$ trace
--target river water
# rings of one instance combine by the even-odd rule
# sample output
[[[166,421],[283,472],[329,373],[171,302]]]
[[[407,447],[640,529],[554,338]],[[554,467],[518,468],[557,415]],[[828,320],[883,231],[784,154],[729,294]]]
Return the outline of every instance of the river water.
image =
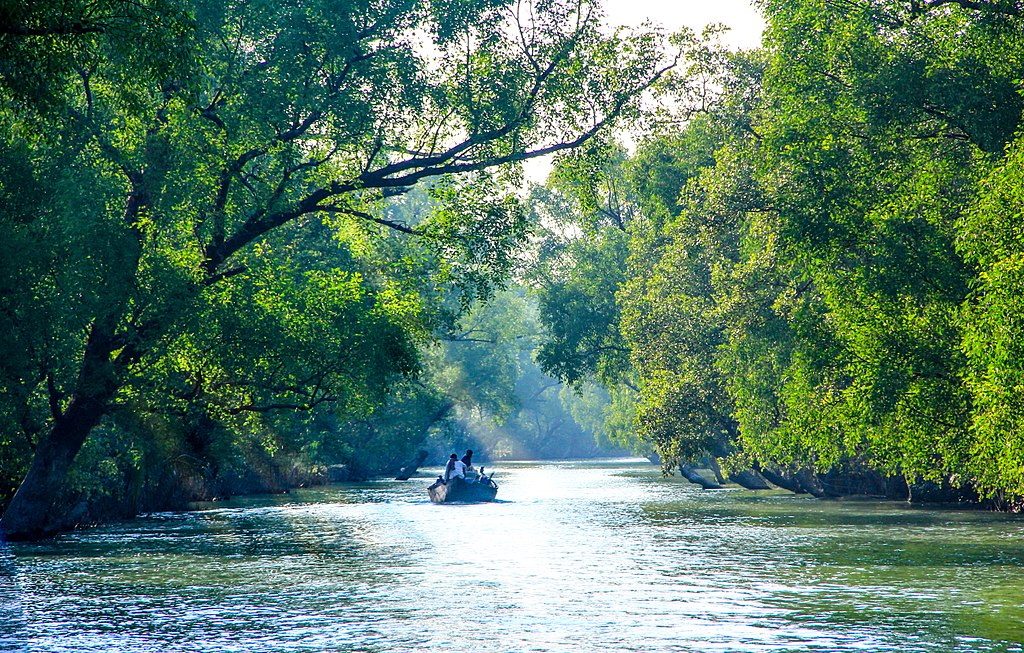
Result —
[[[1024,518],[980,512],[929,510],[882,502],[827,502],[781,493],[757,493],[741,490],[704,491],[636,459],[598,462],[518,463],[498,467],[499,503],[433,506],[425,497],[430,478],[335,486],[215,504],[202,511],[161,514],[65,535],[45,543],[5,545],[0,554],[0,651],[79,652],[316,652],[476,651],[483,653],[578,651],[776,652],[791,651],[1003,652],[1024,650]]]

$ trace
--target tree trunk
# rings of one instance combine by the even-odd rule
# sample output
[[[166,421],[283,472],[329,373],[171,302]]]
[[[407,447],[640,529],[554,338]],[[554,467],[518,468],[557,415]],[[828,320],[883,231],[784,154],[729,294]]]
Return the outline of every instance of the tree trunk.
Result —
[[[94,323],[87,341],[81,370],[76,385],[76,390],[65,411],[57,417],[51,430],[38,444],[29,470],[0,521],[0,532],[10,540],[38,539],[51,534],[61,527],[60,517],[52,513],[53,505],[62,488],[71,465],[90,432],[107,412],[109,401],[119,387],[111,363],[112,339],[105,329]]]
[[[723,474],[717,458],[713,455],[708,457],[708,466],[714,474],[717,481],[720,485],[725,485],[727,481]]]
[[[700,485],[705,489],[721,489],[721,486],[715,482],[709,480],[700,474],[692,467],[689,464],[681,463],[679,469],[683,476],[692,483]]]
[[[829,496],[814,472],[809,469],[803,468],[797,472],[796,477],[801,487],[808,493],[817,498],[821,498]]]
[[[752,468],[759,473],[772,484],[797,494],[803,494],[807,493],[796,479],[790,477],[779,473],[767,467],[763,467],[759,463],[755,463]]]
[[[428,451],[420,449],[415,458],[401,468],[394,480],[408,480],[412,475],[416,473],[419,467],[422,466],[428,456]]]
[[[771,489],[764,479],[755,470],[745,470],[733,473],[728,477],[731,481],[746,489],[753,490],[767,490]]]

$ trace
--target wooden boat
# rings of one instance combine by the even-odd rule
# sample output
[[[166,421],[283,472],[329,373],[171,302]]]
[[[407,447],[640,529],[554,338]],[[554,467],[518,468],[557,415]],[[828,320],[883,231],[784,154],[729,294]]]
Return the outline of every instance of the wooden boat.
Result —
[[[498,487],[496,483],[487,476],[483,476],[480,481],[470,482],[457,477],[451,479],[446,483],[439,477],[428,489],[430,500],[434,503],[471,502],[489,502],[495,499]]]

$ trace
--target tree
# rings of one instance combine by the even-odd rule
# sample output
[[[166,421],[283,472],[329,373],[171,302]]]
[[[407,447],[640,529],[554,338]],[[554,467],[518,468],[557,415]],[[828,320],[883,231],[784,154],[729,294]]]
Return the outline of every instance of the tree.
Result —
[[[33,461],[0,522],[8,537],[37,537],[46,527],[47,510],[89,432],[154,370],[201,395],[249,377],[225,411],[257,412],[278,407],[300,408],[350,392],[341,386],[326,391],[324,381],[346,367],[340,342],[319,341],[320,328],[339,328],[353,309],[363,350],[387,360],[381,381],[410,372],[404,345],[378,347],[377,326],[402,329],[416,320],[393,285],[339,268],[304,273],[289,260],[288,240],[324,221],[340,232],[378,227],[430,243],[440,252],[472,262],[470,273],[488,274],[503,258],[495,252],[462,247],[487,240],[478,235],[516,230],[516,211],[501,186],[508,173],[495,167],[579,146],[614,122],[635,114],[637,98],[675,64],[662,53],[656,33],[603,35],[596,7],[585,2],[367,3],[329,0],[284,6],[274,2],[181,4],[170,22],[155,2],[117,19],[124,29],[66,29],[39,34],[46,14],[10,14],[1,49],[19,52],[4,71],[3,92],[19,102],[5,102],[2,118],[9,129],[1,160],[10,163],[29,153],[14,181],[4,183],[4,228],[13,243],[40,237],[28,270],[5,268],[5,312],[26,356],[5,372],[4,385],[29,399]],[[326,377],[282,356],[268,356],[250,371],[235,364],[223,384],[197,372],[196,360],[220,333],[245,334],[241,306],[268,313],[301,349],[310,337],[327,348],[316,355]],[[431,219],[414,226],[386,220],[378,202],[423,180],[461,174],[472,178],[441,182],[452,189]],[[27,69],[43,70],[54,92],[43,102],[14,81]],[[13,200],[14,183],[37,189],[40,209],[29,215]],[[323,325],[307,313],[332,296]],[[275,364],[288,366],[287,372],[266,375]],[[460,207],[464,188],[475,200]],[[45,65],[56,51],[62,65]],[[217,365],[231,361],[222,348]]]
[[[644,173],[636,176],[644,220],[634,229],[629,262],[629,280],[617,295],[622,314],[622,328],[631,351],[631,360],[638,377],[639,398],[637,416],[639,435],[657,449],[666,470],[709,453],[723,456],[736,430],[723,378],[715,364],[717,352],[727,334],[718,309],[714,284],[717,269],[734,261],[737,214],[746,208],[731,190],[745,179],[741,166],[728,166],[729,158],[722,147],[732,133],[726,121],[707,113],[694,117],[681,132],[670,137],[653,138],[643,144],[632,164]],[[709,187],[712,173],[728,181],[724,190]]]
[[[1022,295],[1024,242],[1019,229],[1024,212],[1024,143],[1019,136],[1009,149],[1006,160],[982,185],[977,202],[965,216],[958,249],[980,268],[969,299],[964,306],[964,351],[968,360],[966,380],[974,400],[971,424],[973,465],[981,490],[989,495],[1024,496],[1024,448],[1021,397],[1022,379],[1021,348],[1024,311]]]
[[[537,355],[543,369],[582,390],[592,380],[606,387],[612,401],[606,405],[610,433],[617,442],[640,452],[658,448],[669,466],[680,456],[667,450],[694,415],[668,411],[657,434],[653,428],[655,405],[667,407],[669,387],[685,392],[678,378],[658,384],[653,377],[673,365],[657,355],[669,340],[686,337],[691,324],[679,319],[683,295],[645,284],[694,281],[688,276],[698,265],[673,260],[660,269],[660,260],[669,258],[667,242],[675,238],[669,226],[686,201],[681,195],[690,180],[715,163],[715,152],[728,128],[723,120],[711,120],[696,109],[707,111],[719,101],[683,86],[681,105],[689,115],[685,128],[677,135],[652,137],[642,142],[634,156],[628,157],[620,147],[592,147],[569,154],[556,167],[548,188],[536,194],[533,206],[540,207],[550,227],[542,243],[534,282],[547,335]],[[711,42],[712,32],[698,47],[694,73],[725,83],[729,78],[710,67],[725,63]],[[633,423],[635,417],[646,444],[640,445]],[[711,351],[699,345],[693,353]],[[709,374],[716,375],[707,357]]]
[[[446,443],[458,448],[468,446],[491,457],[565,458],[593,456],[599,448],[592,425],[576,419],[576,398],[561,381],[544,373],[536,361],[540,328],[536,301],[521,286],[498,292],[489,302],[476,304],[460,321],[460,329],[446,335],[426,363],[424,378],[448,397],[453,405],[451,433],[466,440]]]
[[[939,480],[971,476],[967,424],[971,401],[960,378],[965,362],[960,351],[959,306],[965,299],[972,271],[955,251],[956,223],[970,202],[977,181],[1013,133],[1022,109],[1016,81],[1001,60],[1020,58],[1020,15],[1004,6],[947,3],[848,5],[809,3],[770,3],[765,112],[754,128],[762,137],[762,184],[773,205],[782,260],[794,262],[792,286],[803,290],[786,318],[794,338],[789,361],[780,363],[780,433],[799,446],[799,456],[825,468],[846,455],[888,473]]]
[[[628,352],[621,338],[615,294],[624,280],[628,243],[627,231],[632,221],[635,203],[622,167],[627,157],[621,148],[593,142],[585,151],[570,153],[558,159],[545,187],[535,187],[530,202],[539,227],[538,244],[528,275],[537,298],[541,322],[547,331],[537,353],[537,360],[545,372],[569,384],[577,384],[595,377],[605,384],[615,384],[628,369]]]
[[[894,3],[769,2],[763,79],[736,75],[737,84],[726,84],[716,124],[729,129],[711,167],[688,183],[676,216],[667,199],[665,230],[652,229],[623,312],[646,397],[639,408],[640,427],[670,452],[691,453],[724,432],[753,461],[824,471],[842,468],[992,488],[995,476],[985,469],[996,457],[989,445],[987,464],[979,461],[969,428],[973,399],[964,378],[961,311],[976,272],[957,247],[960,226],[982,178],[999,159],[1021,120],[1020,82],[1012,67],[1022,56],[1020,7],[1009,3]],[[985,295],[978,295],[977,333],[992,333]],[[984,370],[992,370],[976,344],[967,349]],[[1008,470],[1013,453],[998,463]]]

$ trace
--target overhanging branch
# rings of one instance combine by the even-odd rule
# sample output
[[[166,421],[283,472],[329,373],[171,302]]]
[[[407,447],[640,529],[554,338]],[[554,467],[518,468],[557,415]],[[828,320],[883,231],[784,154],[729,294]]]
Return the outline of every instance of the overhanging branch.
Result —
[[[473,134],[444,151],[430,156],[412,156],[404,160],[384,165],[374,170],[365,170],[356,178],[345,181],[336,181],[314,190],[288,208],[269,213],[262,209],[256,210],[245,219],[236,232],[222,240],[217,239],[207,247],[204,267],[211,276],[236,252],[278,227],[305,215],[322,211],[339,211],[409,233],[416,233],[412,228],[329,203],[330,198],[365,190],[379,190],[388,195],[399,194],[427,178],[476,172],[504,165],[522,162],[579,147],[619,118],[629,102],[648,90],[679,63],[680,51],[671,63],[656,71],[642,83],[620,93],[608,110],[594,120],[590,128],[567,140],[532,149],[516,149],[506,154],[473,159],[467,157],[475,148],[500,141],[522,128],[544,85],[544,81],[555,69],[554,62],[536,78],[521,112],[504,126],[490,131]]]
[[[316,207],[316,211],[345,214],[382,225],[394,230],[413,235],[422,235],[418,231],[402,223],[374,216],[368,213],[347,207],[331,205],[321,205]]]

